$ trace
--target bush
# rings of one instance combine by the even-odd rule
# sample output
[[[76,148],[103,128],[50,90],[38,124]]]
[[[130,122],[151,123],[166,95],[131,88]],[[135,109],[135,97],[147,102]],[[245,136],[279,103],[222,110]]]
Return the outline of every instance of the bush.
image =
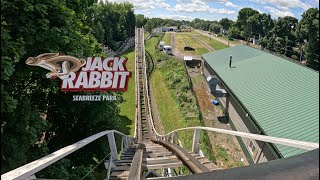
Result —
[[[294,55],[292,55],[291,58],[297,60],[298,60],[298,56]]]
[[[179,105],[179,107],[185,119],[191,119],[195,116],[199,117],[199,111],[198,111],[195,99],[191,91],[190,83],[189,85],[187,77],[185,70],[184,64],[180,61],[178,61],[172,57],[169,56],[165,54],[160,53],[159,55],[159,59],[165,63],[160,67],[159,68],[163,73],[164,74],[167,86],[171,89],[172,94],[175,98]],[[193,117],[189,117],[190,114]]]

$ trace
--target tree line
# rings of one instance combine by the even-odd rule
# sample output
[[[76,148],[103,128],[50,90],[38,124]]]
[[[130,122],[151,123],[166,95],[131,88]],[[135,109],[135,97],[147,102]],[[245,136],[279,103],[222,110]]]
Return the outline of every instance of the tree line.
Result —
[[[218,34],[225,35],[230,39],[238,39],[248,41],[252,41],[253,38],[259,39],[258,44],[267,49],[284,55],[296,60],[307,60],[307,66],[319,71],[319,10],[316,8],[311,8],[304,12],[300,20],[294,17],[289,16],[281,17],[277,19],[272,19],[270,14],[260,13],[258,11],[251,8],[244,8],[239,11],[236,22],[223,17],[220,21],[207,21],[199,19],[195,19],[190,23],[193,28],[209,31]]]
[[[124,41],[127,37],[134,36],[135,18],[132,4],[126,3],[98,3],[94,0],[1,0],[1,140],[1,174],[9,171],[46,155],[98,132],[109,129],[117,129],[128,135],[130,133],[127,127],[132,121],[119,116],[119,105],[122,101],[121,93],[115,92],[105,92],[106,95],[115,95],[119,98],[115,101],[87,102],[72,102],[72,96],[76,93],[62,92],[59,87],[61,82],[59,78],[52,80],[45,77],[48,71],[42,68],[26,66],[25,62],[28,57],[34,57],[42,53],[57,52],[81,58],[93,56],[107,57],[102,50],[102,45],[106,44],[114,49],[117,41]],[[52,165],[35,175],[38,177],[53,178],[81,179],[94,165],[108,154],[109,149],[107,139],[101,139]],[[87,179],[94,179],[91,173]],[[88,92],[81,92],[80,94],[91,94]]]
[[[221,36],[225,36],[231,40],[237,39],[247,41],[252,41],[254,38],[259,39],[258,44],[267,49],[286,56],[296,60],[306,60],[308,66],[319,71],[319,10],[316,8],[311,8],[304,12],[300,20],[294,17],[288,16],[272,19],[270,14],[260,13],[258,11],[251,8],[244,8],[239,11],[236,22],[224,17],[219,21],[212,21],[196,18],[191,21],[184,21],[167,19],[153,18],[143,18],[143,15],[140,15],[139,20],[140,24],[144,26],[147,31],[151,32],[152,29],[161,26],[177,26],[178,28],[182,26],[190,26],[194,28],[212,32]]]

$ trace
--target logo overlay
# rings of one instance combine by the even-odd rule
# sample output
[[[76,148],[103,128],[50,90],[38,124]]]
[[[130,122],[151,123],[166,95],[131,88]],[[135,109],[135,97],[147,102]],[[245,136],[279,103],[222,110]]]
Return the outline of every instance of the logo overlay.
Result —
[[[65,55],[61,55],[58,53],[46,53],[40,55],[36,57],[30,57],[26,60],[26,64],[32,66],[38,66],[51,71],[45,75],[48,78],[54,79],[58,77],[62,80],[61,86],[61,90],[65,92],[67,91],[78,92],[84,91],[89,92],[93,92],[98,91],[102,92],[107,91],[127,91],[128,81],[131,76],[131,72],[127,70],[126,66],[127,58],[119,57],[109,57],[105,58],[97,57],[87,57],[85,61],[85,59],[80,59],[70,56]],[[99,98],[95,97],[95,95],[85,95],[84,98],[81,94],[74,97],[74,101],[98,101],[98,99],[104,99],[111,100],[116,98],[110,97],[102,96]]]

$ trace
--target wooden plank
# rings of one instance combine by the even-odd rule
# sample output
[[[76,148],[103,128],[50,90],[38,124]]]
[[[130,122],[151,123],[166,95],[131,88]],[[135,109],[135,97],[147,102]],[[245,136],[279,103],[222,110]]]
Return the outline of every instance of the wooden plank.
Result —
[[[118,159],[118,155],[115,139],[113,131],[112,133],[108,133],[107,135],[108,137],[108,141],[111,152],[110,152],[113,159],[113,160],[117,160]]]
[[[130,169],[130,165],[126,165],[122,166],[117,166],[112,169],[112,173],[114,171],[129,171]]]
[[[128,180],[140,180],[141,174],[142,165],[143,157],[143,150],[144,146],[143,144],[139,144],[138,150],[137,150],[133,159],[132,164],[130,170],[130,174],[128,176]]]
[[[112,171],[111,176],[112,177],[128,177],[129,173],[129,171]]]
[[[150,160],[148,161],[147,159],[147,163],[148,165],[157,164],[161,164],[172,163],[181,162],[179,159],[175,158],[176,159],[171,159],[163,160],[165,159],[154,160]]]
[[[154,169],[169,168],[175,168],[184,166],[182,162],[181,161],[179,162],[170,163],[158,164],[154,164],[150,165],[146,164],[142,164],[142,167],[144,170],[149,169],[147,170]]]

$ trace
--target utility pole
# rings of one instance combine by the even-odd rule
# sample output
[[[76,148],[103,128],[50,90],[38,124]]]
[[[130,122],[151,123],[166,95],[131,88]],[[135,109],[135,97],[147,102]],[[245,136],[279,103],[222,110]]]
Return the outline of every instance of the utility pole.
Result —
[[[287,56],[287,47],[288,41],[287,39],[285,50],[285,56]]]
[[[300,46],[300,56],[299,61],[301,64],[302,60],[302,51],[303,53],[302,48],[302,43]]]

